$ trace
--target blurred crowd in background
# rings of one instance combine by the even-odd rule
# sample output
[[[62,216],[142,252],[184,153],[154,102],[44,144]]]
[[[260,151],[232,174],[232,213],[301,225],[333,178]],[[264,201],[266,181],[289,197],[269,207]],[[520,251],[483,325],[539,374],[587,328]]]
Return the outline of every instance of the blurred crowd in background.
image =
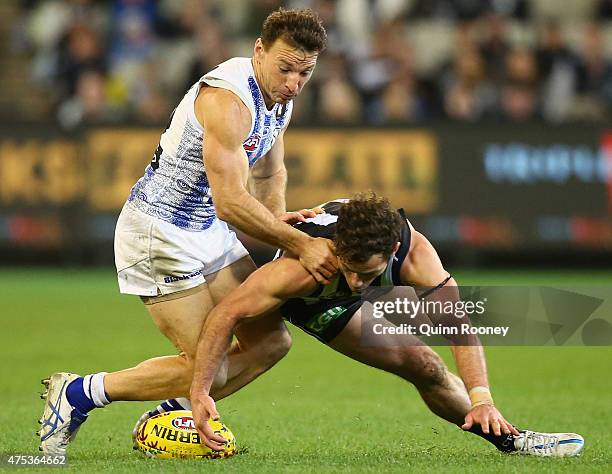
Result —
[[[416,123],[438,119],[473,122],[494,121],[604,122],[610,118],[612,110],[612,0],[139,0],[23,0],[10,32],[10,53],[28,58],[28,88],[37,88],[48,101],[48,114],[68,129],[84,123],[164,123],[182,95],[201,75],[232,56],[249,56],[265,16],[278,7],[311,7],[321,15],[328,33],[328,49],[320,58],[314,76],[297,101],[293,121],[305,124],[361,124]]]

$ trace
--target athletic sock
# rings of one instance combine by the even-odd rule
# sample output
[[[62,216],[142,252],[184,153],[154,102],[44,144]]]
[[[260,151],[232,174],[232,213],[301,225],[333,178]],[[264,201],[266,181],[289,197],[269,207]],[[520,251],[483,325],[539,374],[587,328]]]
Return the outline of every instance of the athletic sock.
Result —
[[[162,413],[164,412],[178,410],[191,410],[191,405],[190,401],[186,398],[180,398],[170,399],[163,402],[155,408],[152,412]]]
[[[92,410],[97,407],[101,408],[112,402],[104,390],[104,377],[107,372],[99,372],[101,373],[92,374],[77,378],[69,384],[66,390],[66,394],[68,401],[81,415],[86,416]]]
[[[503,452],[509,452],[516,451],[516,448],[514,444],[514,436],[511,434],[503,434],[499,437],[490,431],[488,434],[483,432],[480,425],[474,425],[468,431],[479,436],[493,444],[497,449]]]

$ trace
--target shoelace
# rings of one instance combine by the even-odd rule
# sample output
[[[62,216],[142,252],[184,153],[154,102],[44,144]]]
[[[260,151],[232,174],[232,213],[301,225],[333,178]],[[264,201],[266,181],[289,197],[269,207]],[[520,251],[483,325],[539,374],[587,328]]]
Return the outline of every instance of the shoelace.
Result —
[[[550,434],[526,431],[523,435],[525,439],[521,451],[542,451],[548,454],[553,454],[554,449],[556,448],[559,442],[559,437]]]

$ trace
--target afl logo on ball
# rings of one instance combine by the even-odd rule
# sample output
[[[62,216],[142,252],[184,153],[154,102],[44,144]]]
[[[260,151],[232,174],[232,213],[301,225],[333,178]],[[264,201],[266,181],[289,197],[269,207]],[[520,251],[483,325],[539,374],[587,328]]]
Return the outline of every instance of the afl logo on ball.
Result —
[[[192,417],[188,416],[182,416],[178,417],[175,417],[172,421],[172,425],[176,428],[180,430],[194,430],[195,426]]]

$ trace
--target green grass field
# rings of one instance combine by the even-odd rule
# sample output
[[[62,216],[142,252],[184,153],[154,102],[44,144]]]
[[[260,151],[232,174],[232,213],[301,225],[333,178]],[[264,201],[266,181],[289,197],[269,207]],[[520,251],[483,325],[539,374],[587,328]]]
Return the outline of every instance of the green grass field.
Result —
[[[611,472],[612,379],[610,375],[611,348],[562,347],[558,348],[492,348],[487,350],[490,378],[496,402],[506,416],[521,427],[546,431],[575,431],[583,434],[587,443],[582,457],[575,459],[539,459],[502,455],[487,443],[431,415],[411,386],[395,377],[361,365],[331,351],[293,327],[294,349],[275,368],[235,395],[217,404],[225,422],[234,432],[244,453],[226,460],[196,461],[166,461],[146,459],[131,449],[130,432],[135,421],[152,403],[118,403],[93,413],[71,448],[69,471],[78,472],[280,472],[492,472]],[[29,270],[0,271],[1,372],[0,377],[0,453],[38,453],[35,433],[42,408],[40,379],[59,369],[77,372],[111,371],[135,364],[152,356],[173,353],[173,348],[157,331],[137,298],[118,295],[113,270],[63,271]],[[459,281],[465,284],[612,283],[612,273],[456,272]],[[447,348],[439,350],[452,367]]]

